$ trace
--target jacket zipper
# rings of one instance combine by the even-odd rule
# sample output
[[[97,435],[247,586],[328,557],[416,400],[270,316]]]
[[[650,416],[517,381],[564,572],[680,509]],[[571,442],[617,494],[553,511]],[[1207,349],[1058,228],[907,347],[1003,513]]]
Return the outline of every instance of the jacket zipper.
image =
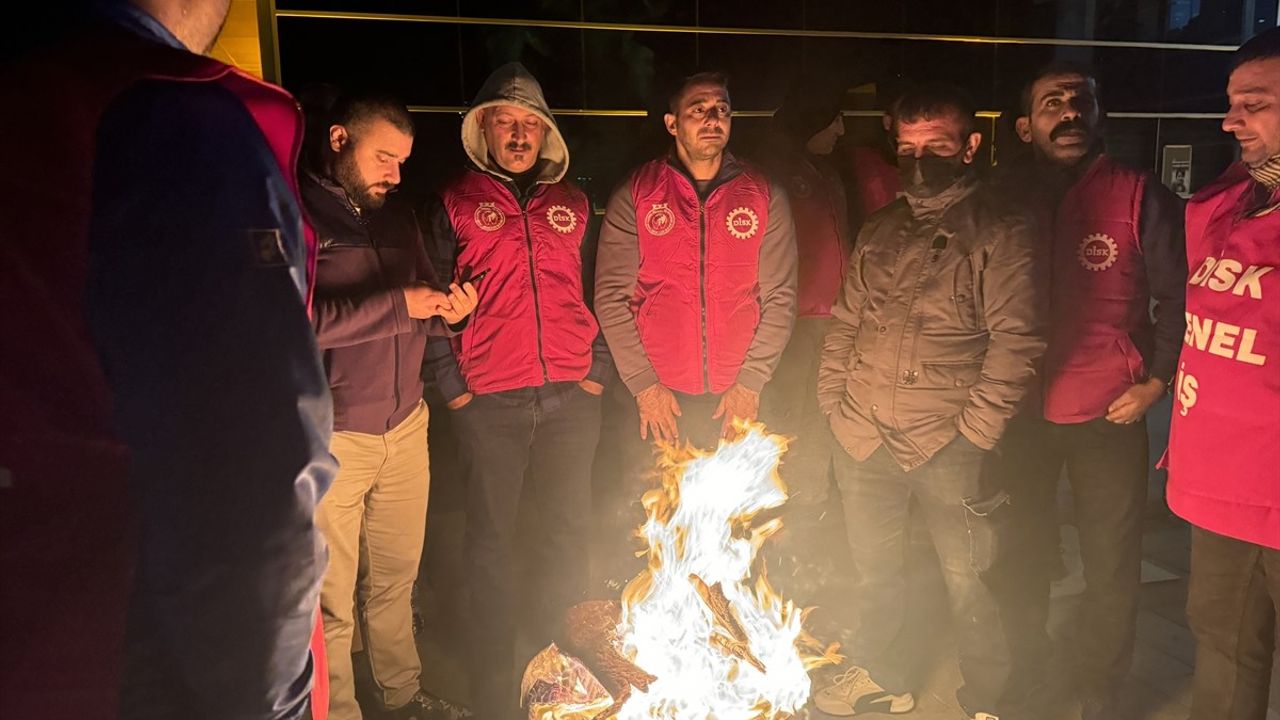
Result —
[[[707,304],[706,281],[707,249],[706,236],[705,203],[699,199],[698,211],[699,216],[699,281],[701,320],[701,355],[703,375],[704,392],[711,392],[711,387],[709,375],[709,348],[707,326]]]
[[[393,394],[394,408],[399,409],[401,401],[400,386],[400,339],[399,334],[392,335],[393,345]],[[374,253],[375,264],[378,270],[379,277],[383,280],[383,285],[386,286],[385,275],[376,239],[373,234],[369,232],[369,241]],[[392,417],[388,416],[385,426],[388,432],[392,429],[391,421]]]
[[[527,209],[522,203],[521,210],[524,226],[525,236],[528,253],[528,262],[532,288],[535,313],[536,327],[537,352],[543,375],[544,383],[550,381],[548,368],[543,351],[542,318],[540,308],[539,292],[534,263],[534,250]]]

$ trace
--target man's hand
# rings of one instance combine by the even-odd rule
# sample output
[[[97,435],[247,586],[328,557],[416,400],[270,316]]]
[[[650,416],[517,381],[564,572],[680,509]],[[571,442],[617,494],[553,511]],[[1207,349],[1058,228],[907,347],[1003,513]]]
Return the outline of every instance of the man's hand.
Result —
[[[449,307],[450,301],[449,296],[424,284],[418,284],[403,288],[404,295],[408,311],[409,317],[415,319],[427,319],[441,314],[441,309]]]
[[[1131,424],[1141,419],[1147,411],[1166,392],[1166,384],[1157,378],[1153,378],[1141,383],[1132,385],[1118,398],[1110,404],[1106,417],[1108,421],[1119,424]]]
[[[593,381],[584,379],[577,384],[584,391],[592,395],[598,396],[602,395],[604,388],[603,384]]]
[[[460,286],[456,283],[450,285],[450,291],[447,297],[449,306],[441,308],[439,314],[449,325],[455,325],[461,322],[475,309],[478,301],[477,292],[472,283],[466,282]]]
[[[637,394],[636,398],[640,419],[640,437],[647,440],[651,429],[654,439],[669,442],[675,442],[679,435],[676,417],[682,415],[678,402],[672,392],[660,383],[656,383]]]
[[[740,384],[735,384],[722,395],[718,407],[713,415],[713,419],[722,418],[722,438],[732,440],[736,434],[733,423],[736,418],[750,422],[756,420],[759,410],[760,394]]]
[[[469,404],[473,400],[474,396],[472,392],[466,392],[447,403],[447,408],[450,410],[457,410],[462,408]]]

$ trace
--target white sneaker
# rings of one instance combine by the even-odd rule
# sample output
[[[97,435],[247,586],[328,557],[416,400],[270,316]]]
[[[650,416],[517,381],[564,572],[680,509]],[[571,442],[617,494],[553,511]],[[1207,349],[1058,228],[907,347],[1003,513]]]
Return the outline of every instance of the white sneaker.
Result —
[[[872,679],[864,668],[853,666],[834,678],[832,684],[819,691],[814,698],[816,707],[824,713],[834,716],[850,716],[866,713],[877,713],[900,714],[910,712],[914,707],[914,699],[911,693],[896,695],[887,692]]]
[[[999,720],[998,716],[983,712],[980,712],[973,716],[972,720]]]

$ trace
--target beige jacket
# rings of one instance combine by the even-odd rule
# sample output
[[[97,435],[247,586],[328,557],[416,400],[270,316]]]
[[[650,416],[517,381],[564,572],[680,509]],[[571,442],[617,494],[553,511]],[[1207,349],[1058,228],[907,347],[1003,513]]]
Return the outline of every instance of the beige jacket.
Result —
[[[993,448],[1027,390],[1046,345],[1047,276],[1043,262],[1033,251],[1033,241],[1026,220],[1010,211],[981,184],[970,179],[929,200],[900,199],[870,217],[859,234],[819,367],[818,400],[837,440],[852,457],[863,461],[883,444],[905,470],[921,465],[960,433],[981,448]]]

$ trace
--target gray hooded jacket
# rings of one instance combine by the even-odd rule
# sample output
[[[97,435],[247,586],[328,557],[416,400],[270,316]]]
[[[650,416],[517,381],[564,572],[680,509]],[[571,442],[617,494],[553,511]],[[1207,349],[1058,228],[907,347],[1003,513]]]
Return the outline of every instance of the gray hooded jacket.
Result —
[[[481,88],[462,122],[461,135],[463,146],[474,167],[465,172],[481,171],[499,179],[523,206],[538,192],[540,187],[561,182],[570,166],[568,148],[549,109],[538,81],[519,63],[511,62],[495,70]],[[496,163],[490,153],[481,124],[481,110],[497,106],[516,106],[537,114],[547,126],[533,182],[521,187],[514,176]],[[456,231],[440,198],[431,199],[423,214],[428,251],[434,268],[441,278],[452,278],[455,270],[458,242]],[[432,392],[445,401],[451,401],[469,391],[448,338],[429,338],[423,372]],[[612,360],[602,334],[598,335],[592,349],[592,365],[585,379],[603,384],[612,370]],[[592,253],[585,252],[592,244],[589,239],[583,242],[584,279],[593,275]],[[544,401],[543,411],[552,409],[546,405],[555,402],[557,393],[551,393]],[[575,387],[568,387],[565,392],[582,392]]]

